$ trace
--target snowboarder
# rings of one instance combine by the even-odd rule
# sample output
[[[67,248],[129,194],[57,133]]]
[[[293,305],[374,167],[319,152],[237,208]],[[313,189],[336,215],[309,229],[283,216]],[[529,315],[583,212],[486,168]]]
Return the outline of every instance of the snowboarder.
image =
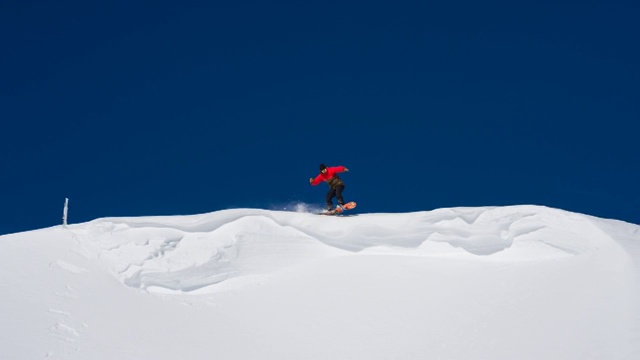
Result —
[[[347,172],[350,170],[344,166],[328,167],[324,164],[319,164],[320,174],[315,178],[310,178],[309,181],[311,185],[315,186],[319,184],[323,181],[329,185],[330,189],[326,196],[326,210],[331,211],[333,207],[333,197],[336,197],[338,201],[338,206],[342,211],[345,203],[342,194],[345,186],[338,174],[342,172]]]

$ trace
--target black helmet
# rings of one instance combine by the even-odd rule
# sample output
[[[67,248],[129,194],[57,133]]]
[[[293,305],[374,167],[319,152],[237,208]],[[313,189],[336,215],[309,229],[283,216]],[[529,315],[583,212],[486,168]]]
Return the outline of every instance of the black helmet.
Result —
[[[319,167],[320,171],[321,171],[327,168],[328,167],[324,164],[320,164]]]

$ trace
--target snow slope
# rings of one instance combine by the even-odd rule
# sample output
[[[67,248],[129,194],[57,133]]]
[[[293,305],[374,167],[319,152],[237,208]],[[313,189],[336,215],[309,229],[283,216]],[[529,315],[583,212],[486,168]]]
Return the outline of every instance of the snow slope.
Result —
[[[82,224],[0,236],[0,290],[3,294],[0,309],[0,354],[2,359],[484,359],[640,359],[640,226],[537,206],[506,207],[456,208],[410,213],[327,217],[304,213],[250,209],[237,209],[191,216],[122,218],[105,218]]]

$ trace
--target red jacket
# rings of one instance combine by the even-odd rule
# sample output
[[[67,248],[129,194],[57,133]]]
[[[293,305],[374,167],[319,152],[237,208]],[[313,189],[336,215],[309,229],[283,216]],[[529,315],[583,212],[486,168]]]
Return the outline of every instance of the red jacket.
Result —
[[[330,187],[334,187],[338,185],[344,185],[341,180],[337,175],[338,173],[345,172],[346,168],[343,166],[339,166],[335,167],[326,167],[327,171],[325,173],[321,173],[310,183],[315,186],[319,184],[323,181],[328,183]]]

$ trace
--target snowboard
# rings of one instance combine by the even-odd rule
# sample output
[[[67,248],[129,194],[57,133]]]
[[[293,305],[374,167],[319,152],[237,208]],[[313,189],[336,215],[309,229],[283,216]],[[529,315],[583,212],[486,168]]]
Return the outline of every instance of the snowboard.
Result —
[[[326,211],[319,214],[322,215],[338,215],[342,213],[343,213],[343,211],[340,207],[336,207],[334,210]],[[349,210],[350,210],[356,207],[356,202],[351,201],[343,205],[344,209],[344,211]]]

